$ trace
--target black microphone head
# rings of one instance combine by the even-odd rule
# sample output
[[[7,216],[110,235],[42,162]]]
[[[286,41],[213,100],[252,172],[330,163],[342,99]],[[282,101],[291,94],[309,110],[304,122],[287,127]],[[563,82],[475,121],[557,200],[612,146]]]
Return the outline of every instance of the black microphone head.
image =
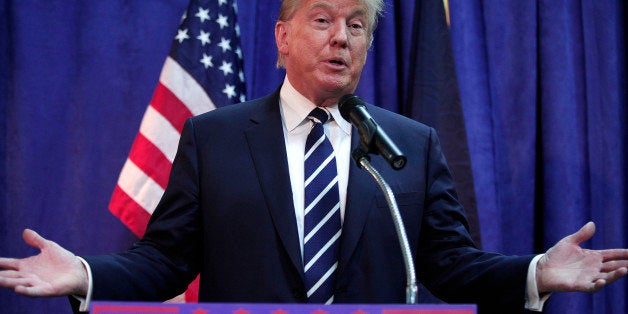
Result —
[[[339,110],[342,116],[345,120],[350,121],[349,115],[350,115],[351,110],[357,106],[362,104],[364,103],[360,98],[353,94],[347,94],[342,96],[339,100]]]

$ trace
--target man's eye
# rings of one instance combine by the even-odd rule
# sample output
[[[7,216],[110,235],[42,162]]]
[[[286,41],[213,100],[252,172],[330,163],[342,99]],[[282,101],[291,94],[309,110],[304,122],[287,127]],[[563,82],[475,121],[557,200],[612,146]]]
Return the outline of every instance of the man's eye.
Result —
[[[354,24],[350,24],[350,27],[354,29],[361,29],[363,28],[361,24],[355,23]]]
[[[324,18],[318,18],[314,20],[317,22],[320,23],[325,23],[328,21]]]

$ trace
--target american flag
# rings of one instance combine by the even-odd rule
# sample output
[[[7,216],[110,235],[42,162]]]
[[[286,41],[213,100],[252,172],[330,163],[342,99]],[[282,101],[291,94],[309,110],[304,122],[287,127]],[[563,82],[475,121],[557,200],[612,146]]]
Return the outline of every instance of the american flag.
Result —
[[[140,237],[144,234],[148,221],[165,189],[183,125],[186,119],[213,109],[245,100],[245,91],[242,55],[239,38],[239,28],[236,17],[237,7],[235,0],[192,0],[183,16],[169,54],[165,62],[152,99],[143,117],[140,128],[127,159],[122,169],[109,205],[110,211],[116,216],[135,234]]]

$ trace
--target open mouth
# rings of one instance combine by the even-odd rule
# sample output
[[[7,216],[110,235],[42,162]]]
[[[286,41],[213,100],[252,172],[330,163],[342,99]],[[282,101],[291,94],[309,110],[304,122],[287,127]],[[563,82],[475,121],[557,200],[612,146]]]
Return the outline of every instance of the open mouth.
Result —
[[[342,65],[346,64],[341,60],[337,60],[333,59],[328,61],[331,63],[337,65]]]

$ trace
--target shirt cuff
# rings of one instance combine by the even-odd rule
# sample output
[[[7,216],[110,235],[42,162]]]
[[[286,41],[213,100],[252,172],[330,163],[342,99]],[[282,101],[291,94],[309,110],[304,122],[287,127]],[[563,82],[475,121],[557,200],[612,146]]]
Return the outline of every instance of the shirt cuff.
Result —
[[[526,296],[525,309],[532,311],[541,312],[545,303],[550,297],[551,293],[546,293],[539,297],[538,287],[536,279],[536,270],[538,262],[543,255],[543,253],[534,257],[530,263],[528,270],[527,276],[526,287]]]
[[[89,308],[92,297],[93,285],[92,274],[91,269],[88,263],[82,258],[77,256],[84,266],[86,270],[88,279],[88,288],[87,295],[83,296],[71,295],[80,302],[79,308],[79,312],[89,312]]]

